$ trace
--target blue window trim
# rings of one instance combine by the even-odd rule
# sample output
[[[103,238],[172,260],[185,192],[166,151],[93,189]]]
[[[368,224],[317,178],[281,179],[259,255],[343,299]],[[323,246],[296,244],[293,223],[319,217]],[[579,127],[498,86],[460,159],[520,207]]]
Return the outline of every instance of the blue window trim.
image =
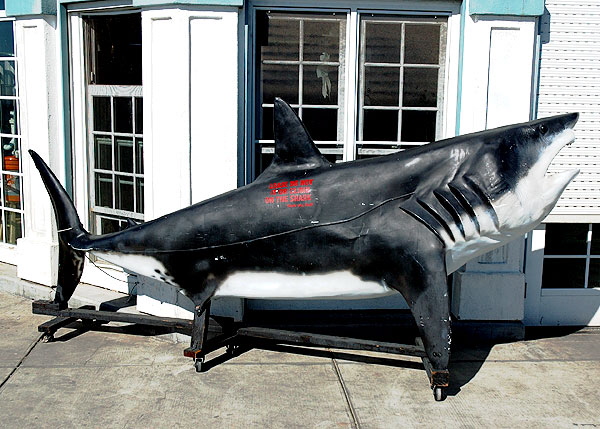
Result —
[[[522,16],[541,16],[544,12],[545,0],[506,0],[502,1],[494,0],[464,0],[463,3],[468,3],[469,15],[476,15]],[[6,16],[44,15],[57,15],[57,4],[64,4],[77,2],[82,3],[98,0],[5,0]],[[131,0],[131,6],[135,7],[154,6],[182,5],[223,6],[244,7],[244,0]]]
[[[494,0],[468,0],[469,4],[469,15],[488,15],[511,16],[539,16],[543,15],[545,6],[545,0],[506,0],[502,1]]]
[[[57,15],[57,5],[63,5],[71,3],[82,3],[94,1],[98,0],[5,0],[5,8],[7,16],[47,15]],[[136,7],[168,5],[190,5],[213,6],[225,6],[242,7],[244,4],[244,0],[131,0],[131,6]]]

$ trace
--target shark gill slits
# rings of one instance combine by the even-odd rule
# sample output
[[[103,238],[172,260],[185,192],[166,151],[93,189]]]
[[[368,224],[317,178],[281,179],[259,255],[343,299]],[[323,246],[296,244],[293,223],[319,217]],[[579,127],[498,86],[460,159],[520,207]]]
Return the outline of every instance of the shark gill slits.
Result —
[[[459,211],[462,207],[456,199],[451,193],[441,190],[434,190],[433,193],[436,198],[449,215],[451,216],[455,224],[459,230],[462,236],[466,239],[465,231],[462,222]]]
[[[479,198],[486,209],[486,211],[489,215],[493,222],[495,227],[499,230],[499,222],[496,211],[492,205],[490,196],[486,193],[480,185],[469,177],[468,176],[464,176],[465,181]]]
[[[451,192],[456,198],[468,214],[472,221],[475,226],[477,232],[480,233],[481,229],[480,225],[473,207],[470,201],[465,197],[466,192],[462,192],[464,188],[462,189],[451,183],[449,183],[448,186]]]
[[[444,244],[446,244],[442,236],[436,227],[439,223],[435,217],[418,204],[416,203],[414,199],[410,199],[404,204],[399,208],[409,215],[427,227],[430,231],[434,233],[439,240]]]
[[[431,214],[444,229],[453,241],[457,241],[454,236],[449,225],[442,215],[437,211],[429,204],[421,199],[417,199],[417,201],[425,210]]]

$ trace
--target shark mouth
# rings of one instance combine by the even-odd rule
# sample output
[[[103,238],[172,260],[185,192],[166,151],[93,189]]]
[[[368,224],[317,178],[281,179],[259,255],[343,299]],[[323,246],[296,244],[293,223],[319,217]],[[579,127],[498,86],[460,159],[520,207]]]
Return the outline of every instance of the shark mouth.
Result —
[[[576,119],[570,123],[567,128],[554,137],[553,141],[539,161],[541,167],[543,165],[543,178],[547,189],[555,191],[559,188],[561,193],[572,180],[579,174],[580,170],[578,169],[573,169],[555,173],[549,174],[548,171],[554,159],[563,148],[572,144],[575,140],[575,133],[573,129],[576,122]]]

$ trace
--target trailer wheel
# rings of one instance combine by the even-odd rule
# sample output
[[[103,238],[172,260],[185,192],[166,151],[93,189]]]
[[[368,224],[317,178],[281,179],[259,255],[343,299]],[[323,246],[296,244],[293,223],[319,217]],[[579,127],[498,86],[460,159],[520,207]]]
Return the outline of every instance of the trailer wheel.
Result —
[[[443,401],[446,397],[443,387],[437,386],[433,388],[433,391],[434,397],[437,402]]]

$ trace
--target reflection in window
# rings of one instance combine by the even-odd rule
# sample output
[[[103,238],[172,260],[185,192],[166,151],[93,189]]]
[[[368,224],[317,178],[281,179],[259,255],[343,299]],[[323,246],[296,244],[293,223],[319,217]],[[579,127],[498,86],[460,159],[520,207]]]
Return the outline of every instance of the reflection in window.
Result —
[[[23,222],[23,202],[21,189],[22,179],[21,156],[21,144],[19,124],[19,105],[17,75],[17,60],[15,55],[13,25],[12,21],[5,20],[0,22],[0,141],[2,155],[0,189],[1,194],[0,203],[0,243],[16,244],[17,240],[23,236],[22,226]]]
[[[546,226],[542,284],[542,288],[589,288],[600,287],[600,224],[556,224],[550,223]]]

